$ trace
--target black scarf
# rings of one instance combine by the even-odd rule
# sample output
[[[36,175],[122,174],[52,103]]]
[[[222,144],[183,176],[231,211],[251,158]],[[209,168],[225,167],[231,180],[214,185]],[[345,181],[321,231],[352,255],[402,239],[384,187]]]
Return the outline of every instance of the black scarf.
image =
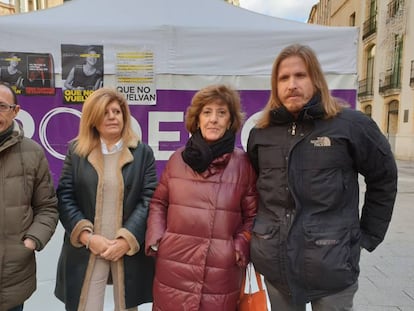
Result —
[[[182,153],[182,157],[185,163],[189,165],[192,169],[199,173],[204,172],[208,167],[213,160],[221,156],[234,150],[235,140],[235,134],[231,131],[227,130],[223,136],[218,140],[210,144],[207,143],[202,136],[200,130],[197,130],[189,139],[186,144],[185,148]]]
[[[325,114],[324,109],[321,102],[321,97],[319,93],[316,93],[302,109],[299,114],[297,118],[296,118],[288,111],[284,105],[283,105],[270,111],[270,124],[273,125],[284,124],[296,121],[310,120],[323,118],[324,114]]]

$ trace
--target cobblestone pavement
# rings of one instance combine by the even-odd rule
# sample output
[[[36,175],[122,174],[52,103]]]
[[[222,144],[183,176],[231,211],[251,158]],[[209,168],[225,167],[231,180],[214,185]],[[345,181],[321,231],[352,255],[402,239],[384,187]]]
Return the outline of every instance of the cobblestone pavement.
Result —
[[[371,253],[363,251],[361,257],[361,272],[359,280],[359,289],[355,298],[355,311],[414,311],[414,199],[414,162],[402,161],[397,161],[399,174],[398,193],[391,223],[384,241]]]

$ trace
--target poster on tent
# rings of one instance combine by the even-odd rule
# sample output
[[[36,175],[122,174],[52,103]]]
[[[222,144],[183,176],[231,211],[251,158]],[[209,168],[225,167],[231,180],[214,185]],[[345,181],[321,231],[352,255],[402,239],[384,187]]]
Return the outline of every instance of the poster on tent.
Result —
[[[9,83],[18,95],[55,95],[54,67],[52,55],[47,53],[35,53],[13,52],[0,52],[0,81]]]
[[[85,45],[61,44],[61,51],[62,74],[63,86],[63,104],[82,104],[93,91],[103,86],[103,77],[104,73],[103,58],[103,45]]]
[[[156,89],[154,71],[154,52],[145,49],[141,51],[125,52],[120,52],[116,53],[116,86],[118,90],[124,94],[127,100],[130,105],[156,105]]]

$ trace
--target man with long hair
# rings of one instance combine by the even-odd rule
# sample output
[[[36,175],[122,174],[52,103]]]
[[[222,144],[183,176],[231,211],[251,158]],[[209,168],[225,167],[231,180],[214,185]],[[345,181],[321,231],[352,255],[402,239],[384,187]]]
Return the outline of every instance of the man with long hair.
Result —
[[[341,101],[331,96],[319,62],[313,50],[306,46],[295,44],[283,49],[273,64],[270,98],[248,140],[248,154],[258,174],[259,206],[253,229],[251,245],[251,257],[257,271],[264,275],[273,310],[305,311],[307,302],[311,302],[313,311],[340,310],[352,310],[354,296],[358,287],[359,263],[361,248],[372,252],[383,240],[391,218],[397,190],[397,169],[390,145],[373,120],[358,111],[346,108]],[[361,212],[359,214],[359,192],[358,177],[359,173],[365,177],[366,191]]]

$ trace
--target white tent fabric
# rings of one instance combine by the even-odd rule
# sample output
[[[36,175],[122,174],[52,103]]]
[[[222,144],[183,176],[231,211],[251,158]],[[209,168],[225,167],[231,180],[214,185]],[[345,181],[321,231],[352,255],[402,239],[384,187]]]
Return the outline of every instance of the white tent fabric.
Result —
[[[145,46],[153,49],[156,59],[155,67],[156,74],[209,75],[268,75],[275,56],[285,45],[296,42],[309,45],[316,51],[326,73],[343,74],[356,74],[357,29],[350,27],[330,27],[306,24],[262,15],[229,4],[221,0],[118,0],[73,0],[61,6],[31,13],[0,17],[0,50],[53,53],[55,61],[56,72],[60,73],[60,43],[101,44],[105,46],[105,74],[114,74],[114,50],[121,48],[129,49],[139,46]]]

